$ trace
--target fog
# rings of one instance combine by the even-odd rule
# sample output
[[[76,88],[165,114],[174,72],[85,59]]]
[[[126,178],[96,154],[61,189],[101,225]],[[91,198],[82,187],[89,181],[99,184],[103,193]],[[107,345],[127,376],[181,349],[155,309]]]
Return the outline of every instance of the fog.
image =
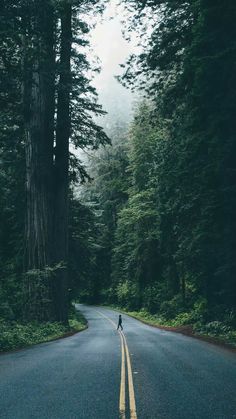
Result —
[[[132,112],[134,97],[130,90],[124,87],[116,80],[115,76],[122,74],[123,69],[119,65],[124,64],[127,58],[135,50],[134,42],[129,42],[125,40],[122,34],[123,24],[120,22],[125,19],[125,13],[121,6],[118,5],[119,0],[110,0],[107,5],[106,9],[101,17],[96,17],[97,20],[96,25],[90,32],[90,48],[87,54],[90,62],[99,61],[99,65],[101,69],[100,73],[95,75],[92,84],[96,88],[98,95],[98,101],[107,113],[105,116],[96,118],[96,122],[103,127],[110,138],[112,134],[114,126],[121,125],[127,127],[132,118]],[[88,160],[88,156],[93,157],[88,151],[76,148],[71,144],[70,149],[86,166]]]
[[[95,78],[93,82],[97,90],[99,97],[99,101],[108,113],[105,117],[99,119],[99,123],[108,129],[112,125],[118,121],[126,123],[129,122],[132,116],[132,108],[133,96],[131,92],[120,84],[115,78],[115,76],[121,74],[122,70],[119,65],[125,62],[127,58],[134,49],[134,43],[126,41],[122,35],[122,25],[121,20],[124,19],[124,10],[118,4],[118,0],[111,0],[108,4],[102,18],[91,32],[91,44],[93,55],[98,57],[100,61],[101,71]]]

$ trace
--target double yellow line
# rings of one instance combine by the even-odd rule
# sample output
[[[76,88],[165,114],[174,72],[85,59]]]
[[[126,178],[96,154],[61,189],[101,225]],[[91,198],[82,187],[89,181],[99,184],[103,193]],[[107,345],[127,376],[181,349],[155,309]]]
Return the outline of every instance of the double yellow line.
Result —
[[[127,343],[126,338],[123,332],[119,330],[119,333],[121,341],[121,356],[122,354],[121,363],[121,373],[120,392],[119,405],[120,419],[125,419],[126,415],[126,399],[125,395],[126,391],[126,366],[127,364],[128,385],[129,399],[130,419],[137,419],[136,407],[135,396],[133,381],[132,368],[131,364],[129,351]],[[105,318],[116,328],[116,324],[108,317],[101,312],[97,311],[99,314]]]
[[[126,358],[128,377],[129,402],[130,414],[130,419],[137,419],[135,397],[133,381],[132,370],[129,352],[126,339],[125,336],[122,331],[120,332],[119,330],[121,340],[122,348],[122,353],[121,374],[120,397],[120,401],[119,405],[120,415],[121,419],[125,419],[125,375],[126,377],[125,370],[125,355],[126,353]]]

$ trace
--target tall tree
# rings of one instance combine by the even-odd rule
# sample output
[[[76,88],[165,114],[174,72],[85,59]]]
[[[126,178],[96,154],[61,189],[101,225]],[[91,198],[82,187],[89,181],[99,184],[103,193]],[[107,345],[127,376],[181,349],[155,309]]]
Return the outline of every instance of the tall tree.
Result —
[[[163,117],[171,119],[171,138],[164,170],[165,176],[160,178],[160,191],[163,203],[163,222],[170,227],[170,241],[179,276],[196,278],[195,285],[207,297],[209,308],[218,302],[235,307],[234,265],[236,243],[233,238],[235,226],[232,216],[235,205],[233,190],[235,185],[233,157],[235,153],[235,137],[232,133],[235,129],[235,111],[231,93],[235,90],[234,66],[235,52],[235,27],[233,23],[236,12],[234,1],[229,2],[226,7],[220,2],[212,3],[206,0],[177,2],[165,1],[126,1],[127,5],[134,11],[135,29],[138,21],[142,29],[148,21],[152,26],[151,36],[145,36],[146,48],[139,56],[131,58],[125,76],[129,84],[138,79],[141,86],[146,82],[146,89],[154,100]],[[132,67],[132,60],[138,65]]]
[[[53,187],[52,183],[53,165],[54,130],[54,113],[55,109],[54,100],[55,66],[54,38],[55,12],[51,1],[47,0],[27,3],[27,9],[22,5],[22,19],[24,23],[23,46],[24,97],[26,141],[26,169],[27,205],[26,248],[27,248],[26,265],[28,271],[44,269],[52,264],[52,211],[53,199],[52,195]],[[50,293],[47,274],[45,278],[46,283],[37,283],[37,276],[28,274],[27,279],[28,299],[29,303],[28,309],[32,316],[49,317],[52,313],[48,304],[50,297]],[[41,307],[44,300],[46,307]]]
[[[70,104],[71,82],[71,57],[72,35],[72,7],[70,3],[64,3],[61,7],[61,32],[59,82],[58,90],[57,113],[56,142],[55,165],[54,174],[55,178],[54,189],[54,237],[53,235],[55,245],[54,252],[54,264],[61,263],[68,264],[68,201],[69,179],[69,154],[70,122]],[[55,283],[55,298],[57,318],[65,322],[67,318],[67,291],[68,287],[67,280],[67,266],[58,271]]]
[[[115,228],[115,240],[113,244],[113,263],[111,275],[114,285],[114,294],[123,304],[139,307],[151,301],[150,307],[162,310],[162,302],[171,316],[194,307],[207,307],[209,319],[235,308],[235,224],[233,216],[235,209],[235,104],[233,98],[235,87],[235,23],[236,6],[232,0],[226,6],[218,1],[214,3],[207,0],[196,1],[142,0],[125,0],[131,16],[128,29],[140,33],[141,54],[130,56],[122,81],[132,88],[138,87],[147,93],[152,102],[147,109],[140,109],[134,122],[130,143],[128,200],[124,206],[119,207]],[[101,206],[105,209],[109,202],[109,195]],[[104,172],[112,173],[109,161]],[[106,214],[111,223],[112,215]]]
[[[84,20],[85,14],[95,14],[102,10],[103,1],[87,0],[79,2],[45,0],[35,1],[13,1],[1,3],[1,10],[4,17],[1,35],[3,42],[1,46],[1,71],[5,80],[9,79],[8,83],[9,89],[1,82],[4,93],[1,97],[6,110],[0,123],[0,131],[4,134],[1,139],[1,156],[7,161],[5,151],[20,150],[22,169],[26,166],[26,207],[22,206],[26,213],[26,235],[24,243],[25,253],[23,305],[26,318],[43,320],[52,319],[66,322],[68,301],[67,295],[68,245],[68,212],[69,172],[70,166],[83,177],[87,175],[77,158],[69,153],[69,142],[73,142],[76,147],[83,147],[97,148],[100,143],[106,143],[108,138],[101,128],[93,120],[93,114],[104,113],[97,103],[96,90],[91,86],[89,74],[92,70],[84,52],[88,42],[87,37],[90,27]],[[12,136],[15,145],[6,145]],[[25,219],[24,214],[20,223],[22,229]],[[5,163],[1,175],[5,176]],[[23,157],[22,150],[25,150],[25,163]],[[5,203],[2,212],[6,214]]]

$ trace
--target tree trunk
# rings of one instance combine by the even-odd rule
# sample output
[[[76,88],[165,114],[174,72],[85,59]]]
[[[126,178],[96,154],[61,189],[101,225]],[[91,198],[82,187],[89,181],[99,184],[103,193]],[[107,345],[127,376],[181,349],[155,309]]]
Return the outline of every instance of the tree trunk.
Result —
[[[27,296],[26,308],[28,317],[42,320],[52,318],[50,298],[50,279],[46,273],[51,263],[52,249],[52,181],[53,159],[54,125],[54,79],[55,75],[54,37],[54,14],[52,6],[48,0],[43,0],[32,3],[33,12],[30,21],[30,25],[25,36],[30,47],[26,48],[25,55],[31,55],[24,60],[24,70],[25,78],[24,83],[26,142],[26,180],[27,198],[26,243],[26,268],[28,272],[26,276]]]
[[[58,321],[62,321],[66,323],[68,318],[67,285],[67,279],[68,271],[67,267],[68,259],[68,190],[69,150],[70,122],[70,103],[71,81],[71,67],[70,63],[71,55],[72,33],[71,24],[72,14],[71,5],[65,2],[62,6],[61,11],[61,38],[60,61],[60,75],[58,91],[57,117],[56,138],[55,169],[55,192],[54,229],[54,241],[55,245],[54,254],[54,263],[64,265],[57,270],[55,285],[55,308]]]

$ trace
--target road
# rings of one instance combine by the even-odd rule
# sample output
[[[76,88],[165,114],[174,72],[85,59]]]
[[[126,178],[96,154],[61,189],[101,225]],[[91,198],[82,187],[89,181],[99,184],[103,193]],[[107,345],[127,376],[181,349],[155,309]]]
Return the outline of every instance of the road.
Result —
[[[153,328],[125,315],[123,316],[124,334],[117,332],[116,327],[118,312],[99,307],[78,306],[89,322],[88,329],[73,336],[0,356],[0,419],[119,419],[201,419],[236,419],[236,356],[231,352],[216,346],[179,334]]]

